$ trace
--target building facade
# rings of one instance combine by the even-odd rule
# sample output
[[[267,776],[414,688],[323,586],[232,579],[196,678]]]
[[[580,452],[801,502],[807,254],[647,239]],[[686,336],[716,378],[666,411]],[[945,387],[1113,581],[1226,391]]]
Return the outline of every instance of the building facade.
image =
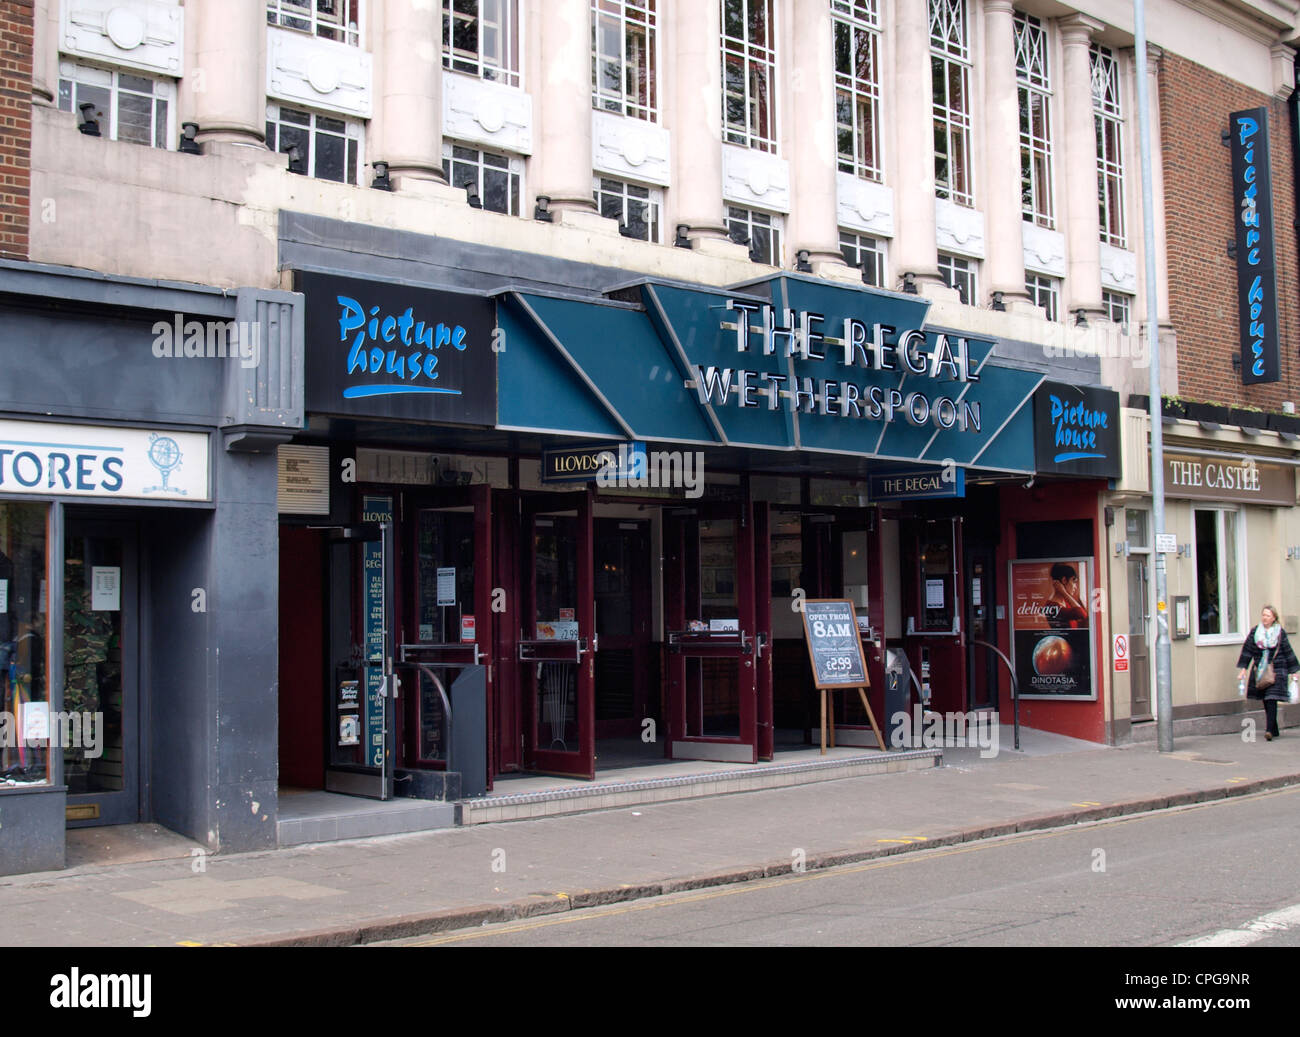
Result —
[[[1217,137],[1233,111],[1262,106],[1271,112],[1282,342],[1294,334],[1296,285],[1291,121],[1296,4],[1277,0],[1156,4],[1150,13],[1156,304],[1148,313],[1138,152],[1137,75],[1129,4],[924,0],[406,0],[41,0],[8,6],[31,15],[30,200],[14,172],[15,274],[61,298],[62,286],[102,277],[108,312],[142,322],[120,345],[150,395],[131,413],[62,406],[19,385],[3,417],[208,436],[208,509],[162,537],[142,514],[130,534],[153,551],[208,522],[205,581],[238,580],[234,599],[207,595],[209,634],[166,644],[205,674],[207,697],[185,699],[183,737],[152,713],[173,666],[138,667],[133,819],[157,819],[219,850],[275,844],[280,787],[454,800],[519,771],[597,774],[596,741],[637,740],[649,720],[662,755],[754,762],[808,738],[814,702],[797,601],[846,596],[860,607],[876,714],[883,713],[886,651],[903,650],[935,710],[1010,710],[1010,679],[997,651],[1016,664],[1026,723],[1098,741],[1123,740],[1149,711],[1111,658],[1114,634],[1148,629],[1131,559],[1145,557],[1141,526],[1146,428],[1128,402],[1148,392],[1141,322],[1158,324],[1165,393],[1231,381],[1236,321],[1221,247],[1201,248],[1206,221],[1232,237],[1231,166]],[[1179,541],[1245,553],[1236,578],[1217,560],[1204,596],[1265,594],[1273,541],[1288,543],[1294,478],[1235,534],[1232,520],[1189,503]],[[172,326],[182,352],[190,320],[256,324],[257,364],[153,354],[154,325]],[[632,463],[614,484],[564,475],[594,452],[675,464],[657,487]],[[60,494],[45,493],[47,583],[69,572]],[[1232,404],[1277,411],[1294,396],[1294,358],[1276,383],[1233,389]],[[56,713],[71,701],[66,645],[49,636],[47,704]],[[1183,425],[1181,448],[1233,453],[1253,438]],[[1192,668],[1227,654],[1228,625],[1198,634]],[[1206,669],[1185,714],[1233,702]],[[838,704],[840,740],[875,741],[856,705]],[[32,786],[72,795],[58,748]],[[1273,433],[1259,455],[1290,471],[1292,441]],[[150,615],[170,615],[160,574],[185,571],[158,559]],[[86,394],[115,383],[90,366]],[[247,669],[217,667],[256,644]],[[186,789],[174,809],[149,790]],[[4,507],[35,506],[0,487]]]

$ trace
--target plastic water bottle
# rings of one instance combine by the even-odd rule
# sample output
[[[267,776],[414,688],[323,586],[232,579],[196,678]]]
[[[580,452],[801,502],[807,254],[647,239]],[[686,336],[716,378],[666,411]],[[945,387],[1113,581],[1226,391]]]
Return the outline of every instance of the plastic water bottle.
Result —
[[[1247,683],[1245,677],[1240,677],[1238,684],[1238,696],[1244,698],[1246,694]]]

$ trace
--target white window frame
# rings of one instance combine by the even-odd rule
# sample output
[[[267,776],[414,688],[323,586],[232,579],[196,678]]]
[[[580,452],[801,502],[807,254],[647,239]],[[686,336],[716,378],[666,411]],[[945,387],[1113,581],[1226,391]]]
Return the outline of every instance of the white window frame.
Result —
[[[946,285],[961,292],[962,288],[955,283],[959,276],[969,280],[969,293],[962,301],[964,305],[977,306],[979,302],[979,261],[968,257],[941,252],[938,255],[938,269]]]
[[[728,203],[725,217],[730,239],[737,244],[738,230],[743,229],[748,237],[752,260],[753,234],[756,225],[760,229],[770,231],[772,244],[771,255],[772,262],[764,263],[760,260],[753,261],[780,268],[784,265],[785,231],[784,218],[779,214]]]
[[[76,85],[108,90],[110,98],[110,111],[106,112],[107,124],[100,127],[102,135],[113,141],[119,140],[119,98],[123,92],[136,96],[146,96],[135,90],[121,87],[121,76],[127,76],[150,81],[154,86],[151,116],[155,132],[150,143],[143,146],[156,147],[156,102],[163,99],[167,107],[166,124],[163,128],[162,150],[175,150],[177,135],[177,88],[174,80],[145,74],[137,71],[109,69],[62,60],[59,65],[58,83],[56,88],[60,110],[70,111],[81,121],[76,94]],[[64,81],[72,84],[71,109],[63,109],[61,99]],[[122,142],[140,144],[137,140]]]
[[[443,38],[443,67],[450,71],[515,87],[523,86],[522,71],[523,67],[522,44],[525,37],[522,6],[519,0],[475,0],[478,21],[483,22],[482,10],[485,4],[500,4],[505,15],[497,25],[502,41],[499,56],[485,54],[483,47],[484,33],[479,33],[475,56],[454,54],[451,42],[452,0],[442,0],[441,11]]]
[[[363,47],[363,20],[362,0],[332,0],[347,17],[346,24],[342,18],[320,10],[321,4],[329,0],[304,0],[308,6],[303,7],[303,0],[266,0],[268,26],[332,40],[354,47]],[[293,22],[308,22],[307,26],[287,24],[285,20]]]
[[[1090,67],[1092,87],[1095,134],[1098,139],[1097,161],[1099,221],[1100,240],[1119,248],[1127,248],[1126,178],[1124,157],[1125,141],[1121,78],[1119,60],[1109,48],[1094,44],[1090,47]]]
[[[621,199],[621,214],[618,218],[621,227],[630,229],[628,218],[628,201],[644,202],[648,208],[648,218],[646,222],[648,237],[642,237],[632,234],[624,234],[629,238],[655,244],[663,243],[663,220],[664,200],[663,191],[658,188],[602,174],[595,174],[593,178],[593,194],[599,211],[605,215],[602,199],[608,197]],[[629,189],[646,192],[646,198],[634,197]],[[619,186],[619,192],[604,189],[607,184]]]
[[[947,141],[945,156],[935,149],[935,195],[967,208],[975,205],[975,158],[973,150],[973,75],[970,40],[971,28],[967,0],[929,0],[931,76],[933,81],[940,65],[943,69],[944,97],[934,94],[932,112],[933,129]],[[958,77],[965,107],[952,107],[946,88],[952,74]],[[959,147],[965,154],[964,162],[954,166],[953,154]],[[947,177],[939,175],[943,166],[947,169]],[[960,174],[954,178],[954,168]]]
[[[1192,526],[1191,537],[1193,572],[1193,590],[1195,641],[1197,645],[1240,645],[1255,624],[1248,612],[1249,599],[1246,575],[1246,511],[1239,506],[1219,505],[1194,501],[1192,505]],[[1200,562],[1196,523],[1198,514],[1203,512],[1216,514],[1216,563],[1219,567],[1220,592],[1219,596],[1220,616],[1224,616],[1223,578],[1225,515],[1230,513],[1237,516],[1237,534],[1234,560],[1237,576],[1237,611],[1239,630],[1204,635],[1200,633],[1201,593],[1199,574]]]
[[[592,59],[592,103],[594,109],[654,123],[659,122],[659,13],[657,0],[591,0]],[[603,88],[599,65],[601,61],[600,38],[603,21],[617,26],[619,51],[617,61],[620,74],[618,92],[611,92]],[[629,27],[637,27],[644,31],[646,42],[644,64],[629,62]],[[635,67],[638,74],[645,78],[647,99],[644,104],[628,94],[628,67]]]
[[[1135,297],[1129,294],[1105,289],[1103,293],[1103,307],[1107,313],[1107,317],[1111,322],[1120,326],[1123,332],[1127,335],[1132,319],[1133,305],[1135,301]],[[1123,316],[1122,320],[1115,320],[1116,309],[1121,311]]]
[[[881,126],[881,61],[882,49],[878,0],[832,0],[836,97],[837,157],[839,171],[869,181],[882,182],[884,166]],[[839,54],[841,42],[847,36],[850,66],[847,70],[840,67]],[[847,154],[839,142],[840,136],[847,133],[851,137],[852,149]],[[845,107],[849,118],[844,119]]]
[[[453,149],[460,148],[475,152],[478,156],[476,167],[478,171],[476,187],[481,202],[487,197],[484,188],[483,173],[486,163],[482,160],[486,154],[506,161],[505,170],[518,186],[517,193],[519,212],[500,212],[483,206],[483,211],[514,217],[523,217],[526,200],[523,157],[515,153],[484,148],[474,143],[446,138],[443,143],[443,158],[450,185],[456,188],[464,189],[464,181],[452,174],[452,161],[467,162],[464,158],[454,159]],[[503,167],[493,166],[498,169]]]
[[[1026,290],[1033,305],[1045,311],[1047,320],[1058,322],[1061,316],[1060,302],[1061,296],[1061,279],[1027,269],[1026,274]],[[1048,305],[1043,305],[1045,299]]]
[[[724,143],[776,154],[779,148],[778,107],[780,95],[778,87],[778,50],[780,38],[776,0],[722,0],[720,6],[722,18],[720,32],[721,54],[721,75],[722,133]],[[728,118],[728,84],[727,71],[729,61],[738,62],[743,71],[743,103],[745,115],[743,125],[734,122]],[[751,11],[758,5],[763,5],[767,15],[767,43],[750,43]],[[729,36],[726,31],[728,4],[741,5],[746,34],[744,39]],[[761,97],[753,91],[754,70],[766,68],[766,97]],[[760,126],[759,108],[765,102],[768,112],[767,127]]]
[[[1022,214],[1025,221],[1049,229],[1056,228],[1054,162],[1052,132],[1052,89],[1049,38],[1040,18],[1017,11],[1013,16],[1020,134]]]
[[[351,186],[364,186],[366,173],[365,152],[365,125],[358,121],[345,118],[335,113],[324,112],[296,104],[271,102],[266,105],[266,121],[277,126],[276,152],[281,154],[279,126],[285,125],[307,130],[309,143],[308,154],[304,157],[306,161],[306,176],[330,183],[339,183]],[[345,179],[338,181],[315,176],[318,133],[324,132],[330,136],[337,136],[331,131],[318,131],[318,121],[321,117],[343,123],[345,127],[344,134],[345,142],[357,141],[356,181],[346,179],[347,154],[345,145]],[[311,118],[310,126],[304,127],[297,123],[286,123],[281,116],[284,109],[307,114]],[[268,140],[267,147],[272,148]]]
[[[870,256],[872,279],[863,281],[873,287],[888,288],[888,279],[887,249],[885,240],[841,227],[840,232],[840,246],[846,262],[850,266],[862,270],[864,256]]]

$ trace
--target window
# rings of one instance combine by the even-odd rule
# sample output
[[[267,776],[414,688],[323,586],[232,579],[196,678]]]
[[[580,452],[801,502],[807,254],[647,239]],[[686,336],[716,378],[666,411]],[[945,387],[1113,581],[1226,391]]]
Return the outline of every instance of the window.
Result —
[[[1091,48],[1091,76],[1097,149],[1099,215],[1101,240],[1120,248],[1126,247],[1124,200],[1123,124],[1117,61],[1109,49],[1094,44]]]
[[[864,179],[878,181],[882,179],[879,116],[880,93],[878,0],[832,0],[834,39],[838,157],[838,170]]]
[[[1039,18],[1017,12],[1014,18],[1014,35],[1019,107],[1022,198],[1023,220],[1049,229],[1054,227],[1052,139],[1050,117],[1051,84],[1046,33]]]
[[[291,147],[297,146],[306,174],[316,178],[354,185],[358,184],[358,172],[363,168],[360,154],[362,131],[359,125],[335,117],[273,104],[267,108],[266,138],[267,148],[282,153],[288,153]]]
[[[970,89],[971,67],[965,0],[929,0],[932,74],[936,196],[967,206],[973,206],[971,138],[972,119]]]
[[[517,87],[520,82],[518,52],[518,13],[516,0],[443,0],[443,68]]]
[[[862,270],[864,282],[873,286],[882,287],[886,284],[884,243],[877,239],[849,231],[840,230],[840,246],[846,264]]]
[[[594,194],[601,215],[618,221],[624,236],[654,243],[661,242],[660,214],[662,201],[661,191],[611,178],[596,178],[594,186]]]
[[[1120,326],[1124,334],[1128,333],[1133,297],[1126,294],[1107,291],[1103,291],[1103,308],[1107,315],[1107,319],[1113,323]]]
[[[59,109],[80,114],[80,105],[87,103],[95,105],[92,116],[99,124],[101,134],[113,140],[125,141],[160,148],[168,148],[173,137],[175,87],[173,83],[115,71],[61,63],[59,83]]]
[[[975,305],[978,301],[976,264],[964,258],[940,253],[938,257],[939,272],[947,286],[955,289],[959,292],[962,304]]]
[[[267,0],[267,24],[303,32],[355,46],[360,44],[359,15],[360,0]]]
[[[597,109],[651,121],[657,119],[656,46],[656,0],[592,0],[593,61],[593,106]]]
[[[489,211],[515,216],[521,215],[522,171],[523,161],[517,157],[481,151],[458,143],[448,142],[444,146],[444,155],[452,186],[466,189],[472,199],[477,196],[478,206]]]
[[[781,217],[764,212],[729,206],[727,220],[730,237],[733,242],[749,246],[751,259],[757,263],[778,267],[782,266],[782,253],[781,240],[782,222]]]
[[[22,733],[46,730],[57,737],[58,727],[50,716],[46,639],[50,633],[47,621],[47,559],[46,538],[48,511],[47,506],[0,501],[0,582],[5,588],[5,606],[0,614],[0,708],[13,725],[9,738],[0,739],[0,788],[46,784],[49,779],[49,744],[26,745]],[[20,452],[12,461],[10,470],[20,483],[29,475],[38,482],[40,474],[34,454]]]
[[[729,143],[774,153],[776,149],[775,106],[775,45],[774,0],[722,0],[723,119],[724,140]]]
[[[1195,549],[1196,553],[1198,636],[1217,636],[1232,639],[1243,637],[1240,575],[1241,543],[1241,515],[1237,510],[1197,509],[1195,513]]]
[[[1030,273],[1026,277],[1026,290],[1032,303],[1045,311],[1046,316],[1049,321],[1057,321],[1059,317],[1060,280],[1036,274]]]

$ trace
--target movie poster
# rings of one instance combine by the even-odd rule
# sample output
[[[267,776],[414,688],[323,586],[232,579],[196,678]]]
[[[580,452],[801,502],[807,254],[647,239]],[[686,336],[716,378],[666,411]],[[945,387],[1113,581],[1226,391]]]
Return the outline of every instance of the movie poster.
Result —
[[[1021,697],[1096,699],[1093,677],[1093,624],[1091,576],[1092,559],[1073,559],[1018,561],[1010,563],[1013,657]]]

